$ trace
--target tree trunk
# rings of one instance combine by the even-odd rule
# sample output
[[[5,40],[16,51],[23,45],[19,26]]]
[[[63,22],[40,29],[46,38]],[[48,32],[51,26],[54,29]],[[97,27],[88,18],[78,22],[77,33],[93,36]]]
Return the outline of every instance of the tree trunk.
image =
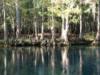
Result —
[[[3,12],[4,24],[3,22],[4,28],[4,39],[6,45],[7,37],[7,30],[6,21],[6,17],[5,8],[5,4],[4,0],[3,1]]]
[[[19,9],[18,0],[15,0],[16,12],[16,38],[19,38],[20,32],[20,14]]]
[[[42,21],[41,32],[41,40],[43,40],[44,36],[44,28],[43,23]]]
[[[55,35],[54,26],[51,26],[51,30],[52,38],[51,39],[53,44],[55,44]]]
[[[79,37],[81,40],[83,35],[82,34],[82,25],[83,27],[82,22],[82,0],[80,0],[80,5],[81,9],[80,20],[80,28]]]
[[[69,23],[69,19],[68,18],[70,17],[66,16],[66,20],[65,31],[65,36],[64,37],[66,45],[68,42],[68,35]]]
[[[43,23],[44,19],[43,12],[43,5],[42,8],[42,21],[41,32],[41,40],[43,40],[44,36],[44,27]],[[42,4],[43,2],[43,0],[42,0]]]
[[[96,11],[96,2],[93,2],[92,5],[92,11],[93,19],[95,22],[96,13],[95,15]]]
[[[64,27],[65,21],[63,11],[64,11],[63,0],[62,1],[62,5],[61,9],[62,15],[61,16],[62,20],[62,24],[61,33],[61,39],[63,39],[64,33]]]
[[[63,18],[62,16],[62,28],[61,39],[63,39],[65,44],[66,44],[70,43],[68,41],[68,34],[69,24],[68,20],[69,22],[68,18],[70,17],[66,16],[66,18]]]
[[[98,11],[98,17],[97,18],[98,22],[97,29],[96,40],[99,41],[100,41],[100,0],[99,0]]]
[[[96,37],[92,44],[95,45],[100,45],[100,0],[99,0],[98,7],[98,11],[97,22],[98,20],[97,26],[97,30]]]
[[[52,5],[52,26],[51,27],[52,39],[53,44],[55,44],[55,36],[54,23],[54,16],[53,11],[54,13],[53,6],[53,2]]]
[[[13,32],[12,33],[14,39],[15,36],[15,25],[13,16],[11,20],[12,26],[12,28]]]
[[[38,40],[38,32],[37,23],[37,19],[36,10],[37,2],[36,4],[35,0],[33,0],[33,16],[34,14],[33,23],[33,28],[34,26],[33,30],[34,28],[33,32],[34,31],[33,35],[35,35],[35,40],[39,41]]]
[[[64,15],[62,15],[62,24],[61,33],[61,37],[63,40],[64,32],[64,26],[65,22],[64,19]]]
[[[37,27],[37,22],[34,22],[35,28],[35,39],[38,40],[38,36]]]

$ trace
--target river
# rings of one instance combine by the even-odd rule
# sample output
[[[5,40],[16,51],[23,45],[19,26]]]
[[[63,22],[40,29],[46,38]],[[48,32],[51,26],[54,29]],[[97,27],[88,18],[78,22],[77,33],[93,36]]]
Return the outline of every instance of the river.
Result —
[[[0,75],[100,75],[100,47],[82,46],[72,46],[68,47],[26,47],[4,48],[0,48]]]

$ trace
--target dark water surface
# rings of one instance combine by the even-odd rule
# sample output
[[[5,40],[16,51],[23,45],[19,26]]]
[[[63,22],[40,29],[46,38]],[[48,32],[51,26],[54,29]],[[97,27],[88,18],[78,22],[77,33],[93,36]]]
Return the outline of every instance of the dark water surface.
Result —
[[[100,47],[95,47],[77,46],[74,46],[70,47],[40,47],[42,48],[36,47],[30,47],[14,48],[0,48],[0,75],[100,75]]]

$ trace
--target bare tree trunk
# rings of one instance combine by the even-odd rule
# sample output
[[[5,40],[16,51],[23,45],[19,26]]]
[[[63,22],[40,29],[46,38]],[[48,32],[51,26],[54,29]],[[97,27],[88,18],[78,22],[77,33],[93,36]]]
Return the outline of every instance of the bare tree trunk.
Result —
[[[65,22],[64,19],[64,15],[62,15],[62,24],[61,33],[61,37],[63,40],[64,32],[64,26]]]
[[[95,27],[96,21],[96,0],[92,0],[91,4],[92,10],[93,22],[91,22],[92,24],[90,28],[92,31],[93,32]]]
[[[92,5],[92,13],[94,21],[95,21],[96,15],[96,2],[93,2]]]
[[[69,26],[69,22],[68,18],[69,18],[67,14],[66,18],[62,18],[62,28],[61,39],[63,39],[65,44],[66,44],[70,43],[68,41],[68,34]]]
[[[63,12],[64,8],[63,4],[63,0],[62,1],[62,5],[61,9],[62,13],[61,17],[62,19],[62,23],[61,34],[61,39],[63,39],[64,33],[64,27],[65,21]]]
[[[41,32],[41,40],[43,40],[44,36],[44,27],[43,22],[44,18],[43,13],[43,5],[42,8],[42,21]],[[44,5],[43,0],[42,1],[42,2]]]
[[[18,0],[15,0],[16,12],[16,38],[19,38],[20,32],[20,14],[19,9]]]
[[[83,27],[82,22],[82,6],[81,8],[82,4],[82,0],[80,0],[80,5],[81,9],[80,20],[80,28],[79,37],[81,40],[83,35],[82,34],[82,25]]]
[[[55,34],[54,25],[54,16],[53,11],[54,13],[53,6],[53,1],[52,3],[52,26],[51,27],[52,39],[53,44],[55,44],[55,40],[54,42],[55,38]]]
[[[12,32],[13,30],[12,35],[14,36],[12,36],[14,39],[15,35],[15,25],[13,16],[11,20],[12,26]]]
[[[38,36],[37,27],[37,22],[34,22],[35,28],[35,36],[36,40],[38,40]]]
[[[69,18],[70,17],[66,16],[66,23],[65,34],[66,32],[65,37],[65,42],[68,43],[68,36],[69,24]]]
[[[97,16],[98,22],[97,30],[96,39],[98,41],[100,41],[100,0],[99,0],[98,11],[98,18]]]
[[[38,35],[37,22],[37,16],[35,11],[36,9],[37,4],[36,4],[35,0],[33,0],[33,8],[34,6],[33,10],[34,14],[33,12],[34,17],[33,20],[33,25],[34,29],[33,27],[34,31],[34,34],[32,35],[35,35],[35,40],[38,40]]]
[[[97,22],[98,20],[97,26],[97,30],[96,37],[92,44],[95,45],[100,45],[100,0],[99,0],[98,7],[98,11]]]
[[[69,43],[68,40],[68,34],[69,22],[69,18],[68,14],[65,18],[65,15],[63,13],[64,8],[63,4],[64,4],[63,0],[62,1],[62,9],[61,7],[62,11],[62,26],[61,35],[61,39],[64,40],[64,44],[68,44]]]
[[[4,28],[4,37],[5,43],[6,45],[7,37],[7,30],[6,21],[6,17],[5,8],[5,4],[4,0],[3,1],[3,12],[4,24],[3,22]]]
[[[41,32],[41,40],[43,40],[44,36],[44,28],[43,23],[42,21]]]

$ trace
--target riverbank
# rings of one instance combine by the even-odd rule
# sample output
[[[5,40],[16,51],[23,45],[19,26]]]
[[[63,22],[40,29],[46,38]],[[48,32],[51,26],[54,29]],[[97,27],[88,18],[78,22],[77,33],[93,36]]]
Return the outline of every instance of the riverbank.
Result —
[[[65,44],[64,41],[60,40],[61,39],[56,39],[54,42],[54,44],[50,39],[46,39],[41,41],[40,40],[38,41],[34,41],[33,43],[31,39],[25,39],[21,40],[23,39],[19,39],[17,40],[10,40],[5,44],[9,47],[17,47],[30,46],[61,46],[74,45],[91,45],[92,41],[87,40],[83,39],[79,40],[81,39],[77,40],[72,40],[67,43],[69,44]],[[0,47],[3,47],[5,45],[4,41],[0,41]]]
[[[15,47],[30,46],[55,46],[53,45],[57,46],[61,46],[72,45],[91,45],[93,43],[94,39],[95,39],[93,35],[89,34],[85,34],[85,36],[81,39],[77,36],[79,35],[71,35],[73,34],[69,35],[68,39],[69,37],[68,42],[65,43],[61,38],[59,38],[58,34],[56,38],[53,42],[50,38],[51,37],[46,36],[43,40],[38,39],[37,41],[36,39],[31,37],[31,36],[27,38],[25,38],[25,36],[18,39],[11,38],[7,40],[6,45],[8,46]],[[3,47],[5,45],[5,41],[4,40],[0,40],[0,47]]]

